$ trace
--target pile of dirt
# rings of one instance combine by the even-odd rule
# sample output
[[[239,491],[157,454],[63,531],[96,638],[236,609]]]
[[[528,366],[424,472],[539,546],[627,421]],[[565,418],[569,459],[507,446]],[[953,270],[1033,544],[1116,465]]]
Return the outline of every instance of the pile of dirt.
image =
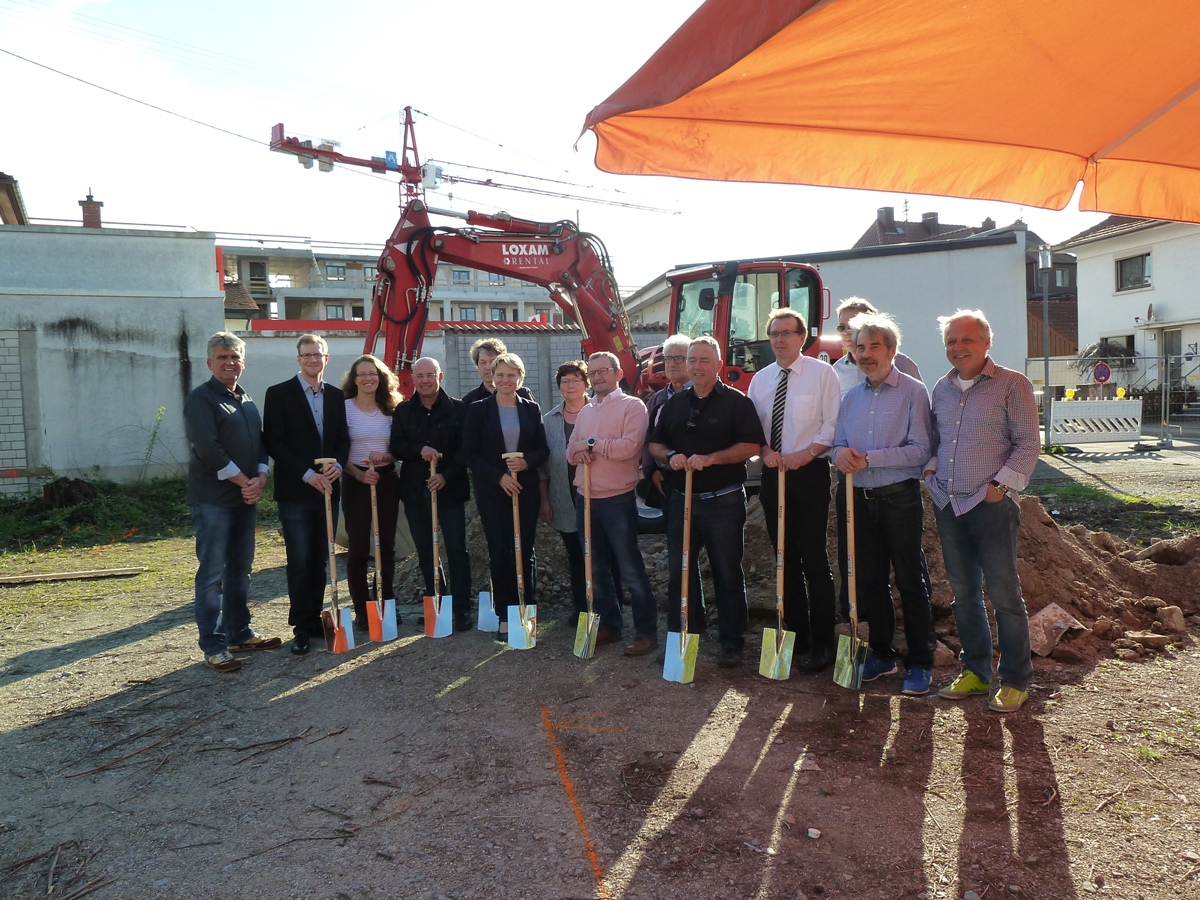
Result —
[[[1200,536],[1157,541],[1142,549],[1106,532],[1093,532],[1082,526],[1062,527],[1035,496],[1021,497],[1021,527],[1018,542],[1018,569],[1028,612],[1032,616],[1054,602],[1086,627],[1066,632],[1051,656],[1067,664],[1114,655],[1130,660],[1188,640],[1186,617],[1200,614],[1195,585],[1200,583]],[[764,621],[773,616],[775,597],[775,555],[765,529],[763,511],[757,500],[750,500],[745,537],[746,549],[744,561],[752,618]],[[551,527],[539,525],[536,541],[538,607],[543,618],[570,607],[570,585],[567,560],[559,535]],[[952,597],[945,571],[930,499],[926,495],[924,547],[930,573],[936,634],[948,653],[957,653],[959,646],[951,606]],[[665,610],[668,570],[665,535],[642,536],[643,556],[661,608]],[[478,515],[468,516],[468,542],[476,591],[487,588],[489,559]],[[414,556],[398,566],[396,584],[400,602],[415,602],[424,591]],[[831,510],[827,549],[837,581],[836,523]],[[902,649],[902,614],[897,601],[897,639]],[[706,575],[706,594],[713,588]]]

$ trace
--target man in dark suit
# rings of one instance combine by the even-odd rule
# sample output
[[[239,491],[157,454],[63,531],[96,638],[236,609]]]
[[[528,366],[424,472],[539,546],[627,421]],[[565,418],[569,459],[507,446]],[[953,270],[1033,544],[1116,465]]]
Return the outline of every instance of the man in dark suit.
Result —
[[[309,652],[311,638],[322,633],[320,616],[328,573],[327,533],[325,515],[325,494],[332,494],[335,522],[339,497],[337,481],[346,462],[350,444],[343,392],[322,379],[329,357],[325,339],[306,333],[297,342],[299,370],[298,376],[267,388],[264,405],[263,430],[265,447],[274,461],[274,494],[285,541],[290,624],[295,631],[291,651],[299,655]],[[335,458],[338,462],[318,470],[314,463],[317,458]]]

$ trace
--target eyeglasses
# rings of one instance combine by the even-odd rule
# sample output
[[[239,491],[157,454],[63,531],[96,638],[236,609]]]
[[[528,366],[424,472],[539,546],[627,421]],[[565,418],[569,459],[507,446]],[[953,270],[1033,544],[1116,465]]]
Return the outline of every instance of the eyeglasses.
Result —
[[[589,375],[594,376],[598,375],[601,376],[606,376],[614,371],[612,368],[589,368]]]
[[[578,378],[562,378],[559,383],[560,387],[565,386],[571,386],[584,385],[588,382]]]
[[[846,324],[840,324],[836,326],[836,331],[839,333],[847,333],[851,331],[850,325]]]
[[[768,336],[772,339],[783,339],[790,338],[800,333],[798,330],[781,330],[780,331],[768,332]]]
[[[678,364],[682,364],[686,363],[687,359],[686,355],[664,355],[664,361],[669,363]]]
[[[298,358],[305,360],[318,360],[324,358],[327,354],[319,353],[299,353]]]

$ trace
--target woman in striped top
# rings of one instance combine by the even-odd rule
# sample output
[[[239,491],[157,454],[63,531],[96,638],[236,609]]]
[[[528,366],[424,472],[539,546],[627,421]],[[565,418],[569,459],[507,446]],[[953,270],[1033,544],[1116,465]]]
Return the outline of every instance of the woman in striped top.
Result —
[[[367,627],[366,605],[369,598],[367,578],[368,562],[372,555],[372,527],[370,485],[376,485],[380,535],[381,570],[378,574],[379,600],[394,598],[395,541],[399,509],[398,481],[394,458],[388,450],[393,412],[402,399],[396,376],[375,356],[366,353],[353,363],[343,382],[347,423],[351,441],[342,496],[343,515],[348,541],[347,579],[354,610],[356,629],[365,631]],[[369,471],[368,462],[374,463],[375,471]]]

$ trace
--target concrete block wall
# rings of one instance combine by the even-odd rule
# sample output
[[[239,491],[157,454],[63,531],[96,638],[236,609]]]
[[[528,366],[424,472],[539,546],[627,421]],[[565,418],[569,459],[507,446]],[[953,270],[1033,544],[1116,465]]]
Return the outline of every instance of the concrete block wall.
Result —
[[[25,428],[21,383],[19,335],[14,331],[0,331],[0,494],[26,495],[31,489],[28,477],[7,477],[5,471],[11,469],[24,469],[28,463],[26,451]]]

